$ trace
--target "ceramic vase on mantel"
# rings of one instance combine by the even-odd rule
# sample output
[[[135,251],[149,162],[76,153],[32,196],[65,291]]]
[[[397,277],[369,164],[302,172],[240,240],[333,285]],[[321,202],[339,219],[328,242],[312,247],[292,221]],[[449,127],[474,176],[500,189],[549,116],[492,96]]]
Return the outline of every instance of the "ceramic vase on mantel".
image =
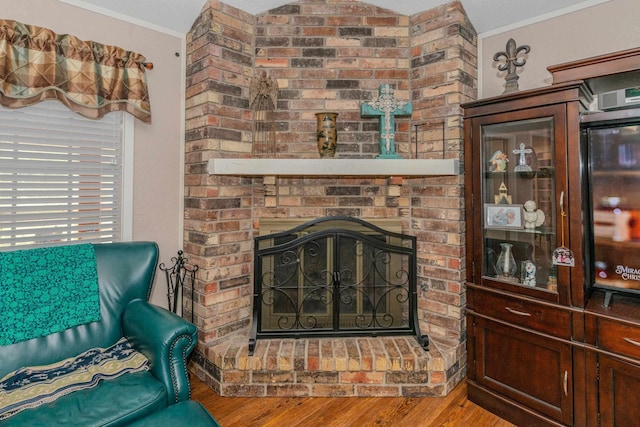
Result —
[[[332,112],[323,112],[319,113],[316,113],[317,121],[317,144],[319,153],[321,158],[331,158],[335,156],[337,141],[337,119],[338,113]]]

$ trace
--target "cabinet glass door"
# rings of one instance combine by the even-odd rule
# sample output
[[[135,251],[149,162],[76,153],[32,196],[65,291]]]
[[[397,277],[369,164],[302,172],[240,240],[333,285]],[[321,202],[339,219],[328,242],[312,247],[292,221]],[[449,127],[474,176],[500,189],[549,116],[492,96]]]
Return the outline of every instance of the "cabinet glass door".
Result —
[[[481,145],[481,186],[484,253],[482,269],[483,278],[493,280],[504,286],[514,285],[544,292],[557,293],[557,278],[556,269],[551,260],[558,241],[556,234],[556,188],[554,142],[554,116],[484,125],[480,129]]]
[[[591,209],[592,227],[589,231],[593,236],[593,253],[591,266],[595,286],[617,291],[625,291],[640,292],[640,198],[637,193],[640,186],[640,124],[637,119],[633,124],[604,124],[586,128],[589,170],[589,193],[591,197]]]

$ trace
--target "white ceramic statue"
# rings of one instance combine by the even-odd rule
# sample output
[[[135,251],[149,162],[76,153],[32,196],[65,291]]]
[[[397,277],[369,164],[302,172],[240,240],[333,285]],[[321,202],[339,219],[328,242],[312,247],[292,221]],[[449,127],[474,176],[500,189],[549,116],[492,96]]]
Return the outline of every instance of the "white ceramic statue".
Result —
[[[536,202],[532,200],[529,200],[524,203],[524,212],[523,216],[524,224],[525,229],[534,229],[542,225],[545,220],[545,216],[544,212],[537,208]]]
[[[535,278],[536,271],[536,267],[534,263],[530,261],[524,261],[522,264],[522,284],[526,286],[536,286],[536,276]]]

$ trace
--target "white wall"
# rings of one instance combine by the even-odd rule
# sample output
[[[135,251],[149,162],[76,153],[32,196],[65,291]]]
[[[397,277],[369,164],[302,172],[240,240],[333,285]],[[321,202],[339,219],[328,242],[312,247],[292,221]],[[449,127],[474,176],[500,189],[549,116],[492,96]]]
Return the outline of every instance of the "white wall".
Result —
[[[93,40],[100,43],[118,46],[144,55],[148,61],[154,63],[154,69],[147,72],[152,114],[152,124],[145,124],[135,119],[135,150],[133,202],[133,240],[147,240],[156,241],[160,248],[160,262],[171,265],[170,259],[182,248],[183,182],[183,90],[184,38],[125,22],[54,0],[2,0],[1,17],[48,28],[59,34],[72,34],[83,40]],[[153,289],[152,302],[166,307],[166,287],[164,275],[158,275]]]
[[[519,46],[525,44],[531,47],[525,67],[518,70],[520,91],[551,85],[551,76],[546,67],[613,52],[640,47],[640,0],[611,0],[546,20],[486,37],[481,34],[479,42],[480,71],[479,96],[485,98],[500,95],[504,90],[504,73],[498,71],[497,64],[493,60],[493,56],[496,52],[503,51],[509,38],[513,38]]]

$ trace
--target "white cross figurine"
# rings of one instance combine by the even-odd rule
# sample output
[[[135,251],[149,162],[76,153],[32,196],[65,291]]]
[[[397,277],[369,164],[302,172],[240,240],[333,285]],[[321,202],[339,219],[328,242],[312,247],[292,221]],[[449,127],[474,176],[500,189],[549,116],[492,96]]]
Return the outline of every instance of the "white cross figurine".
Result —
[[[514,169],[514,171],[519,172],[525,172],[532,171],[532,169],[526,162],[525,154],[529,154],[533,152],[533,150],[529,148],[530,149],[525,149],[525,144],[520,142],[520,149],[514,149],[512,153],[520,155],[518,165]]]

